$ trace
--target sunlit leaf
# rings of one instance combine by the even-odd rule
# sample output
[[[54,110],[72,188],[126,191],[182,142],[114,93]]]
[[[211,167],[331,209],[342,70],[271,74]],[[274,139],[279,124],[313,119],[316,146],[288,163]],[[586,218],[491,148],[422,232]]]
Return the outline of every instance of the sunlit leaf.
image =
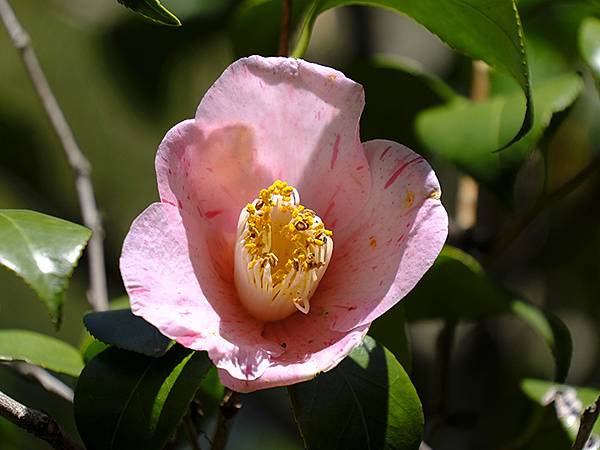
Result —
[[[579,44],[581,53],[584,59],[590,68],[596,80],[597,86],[600,86],[600,19],[594,17],[590,17],[583,21],[580,28],[579,39]]]
[[[289,390],[296,420],[307,449],[312,450],[380,449],[415,450],[419,448],[423,426],[423,413],[420,401],[408,375],[390,352],[367,335],[361,345],[334,369],[319,375],[313,380],[291,386]]]
[[[118,0],[118,2],[145,17],[160,24],[172,26],[180,26],[181,24],[178,18],[163,6],[159,0]]]
[[[91,234],[87,228],[67,221],[32,211],[0,209],[0,263],[20,276],[30,285],[46,305],[55,324],[60,324],[65,291],[70,277]]]
[[[133,315],[130,309],[115,310],[89,313],[84,316],[84,324],[92,336],[104,343],[115,346],[122,349],[155,357],[163,356],[168,350],[172,344],[171,340],[163,335],[152,325],[140,317]]]
[[[0,330],[0,361],[22,361],[56,372],[65,374],[74,377],[78,377],[83,367],[83,361],[81,356],[77,349],[66,343],[55,338],[27,330]]]
[[[565,109],[573,103],[583,89],[583,83],[579,75],[571,73],[540,81],[535,87],[533,96],[536,114],[533,127],[524,137],[501,152],[494,152],[501,144],[511,137],[513,127],[521,120],[515,112],[520,106],[520,94],[496,96],[482,102],[457,101],[425,111],[417,118],[417,134],[429,151],[453,163],[459,168],[490,188],[509,204],[512,202],[512,186],[517,172],[548,126],[554,114]]]
[[[161,450],[177,427],[211,365],[206,353],[193,351],[176,345],[162,358],[154,358],[114,348],[108,348],[90,361],[81,374],[75,392],[75,416],[78,430],[88,450],[117,450],[128,449]]]

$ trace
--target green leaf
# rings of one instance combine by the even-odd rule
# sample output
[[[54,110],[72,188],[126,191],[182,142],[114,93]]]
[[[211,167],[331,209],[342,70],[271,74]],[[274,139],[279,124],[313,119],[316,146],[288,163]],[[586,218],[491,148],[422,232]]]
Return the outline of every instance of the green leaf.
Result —
[[[317,17],[323,12],[332,8],[351,5],[363,5],[384,8],[408,15],[427,28],[456,50],[474,59],[482,59],[492,66],[510,75],[522,89],[525,106],[517,116],[513,127],[497,148],[513,142],[527,133],[532,125],[533,117],[528,66],[522,28],[515,1],[463,0],[303,0],[294,2],[292,17],[293,28],[298,28],[298,41],[292,56],[302,57],[307,49]],[[239,9],[235,22],[234,37],[236,44],[241,40],[247,42],[236,45],[246,54],[273,52],[279,35],[279,22],[280,0],[246,0]],[[251,44],[269,44],[267,48],[255,46]]]
[[[578,430],[578,424],[574,423],[573,419],[581,414],[585,408],[594,403],[600,394],[599,390],[559,384],[537,379],[526,379],[520,384],[526,395],[535,402],[542,406],[548,406],[562,395],[571,404],[567,416],[559,404],[555,401],[555,411],[560,412],[557,416],[563,427],[573,442],[575,438]],[[592,432],[600,437],[600,422],[597,420],[594,426]],[[582,402],[579,404],[573,404],[573,394],[575,394],[577,400],[574,402]],[[580,409],[579,414],[576,409]]]
[[[390,352],[367,336],[359,347],[335,368],[319,375],[315,379],[288,387],[296,420],[307,449],[346,450],[359,449],[363,450],[391,448],[399,450],[417,450],[420,445],[424,419],[420,401],[408,375]]]
[[[160,24],[171,26],[180,26],[181,24],[180,20],[168,10],[157,0],[118,0],[118,2],[145,17]]]
[[[583,58],[590,68],[595,79],[598,87],[600,90],[600,19],[593,17],[589,17],[582,22],[579,32],[579,47]]]
[[[406,327],[406,316],[403,304],[399,303],[373,322],[369,330],[368,334],[381,344],[391,351],[408,373],[412,372],[412,353],[409,338]]]
[[[506,293],[498,288],[493,281],[488,278],[479,263],[473,257],[458,249],[450,246],[445,246],[432,267],[424,276],[414,289],[402,301],[409,321],[414,321],[441,318],[453,321],[464,320],[478,320],[507,312],[509,299]]]
[[[556,371],[555,376],[557,381],[564,381],[568,373],[572,351],[572,344],[569,331],[562,321],[551,313],[516,298],[514,294],[503,289],[487,276],[478,262],[469,255],[455,248],[446,245],[431,268],[417,285],[402,302],[406,309],[406,313],[409,320],[443,319],[452,321],[465,320],[478,320],[502,314],[511,314],[521,319],[544,340],[554,357]]]
[[[74,377],[78,377],[83,367],[83,361],[81,356],[77,349],[62,341],[49,336],[26,330],[17,330],[9,329],[7,330],[0,330],[0,360],[5,361],[23,361],[58,373],[62,373]]]
[[[172,344],[171,340],[163,335],[152,325],[140,317],[133,315],[130,309],[117,310],[87,313],[84,317],[84,324],[92,336],[104,343],[115,346],[119,348],[154,357],[159,357],[164,355],[168,351]]]
[[[570,333],[567,327],[560,319],[550,312],[538,308],[525,302],[518,300],[513,300],[510,304],[510,308],[512,312],[526,323],[543,339],[551,350],[555,363],[555,380],[561,382],[565,380],[568,374],[572,353],[572,341]]]
[[[532,151],[550,122],[554,114],[565,109],[573,103],[582,90],[583,84],[580,75],[570,73],[541,81],[534,88],[533,99],[536,113],[533,127],[523,138],[500,152],[492,152],[511,136],[515,125],[519,122],[519,115],[514,112],[519,110],[521,99],[520,94],[497,96],[483,102],[457,101],[425,111],[417,119],[417,133],[428,150],[453,163],[460,169],[486,185],[508,204],[512,204],[512,187],[516,174],[528,155]]]
[[[90,361],[81,374],[75,392],[75,418],[80,435],[88,450],[119,450],[128,449],[161,450],[174,432],[189,406],[203,378],[212,365],[205,352],[196,352],[176,345],[163,358],[153,358],[115,348],[108,348]]]
[[[46,305],[55,324],[60,325],[65,291],[72,272],[91,234],[88,229],[70,222],[32,211],[0,209],[0,263],[20,276],[30,285]]]

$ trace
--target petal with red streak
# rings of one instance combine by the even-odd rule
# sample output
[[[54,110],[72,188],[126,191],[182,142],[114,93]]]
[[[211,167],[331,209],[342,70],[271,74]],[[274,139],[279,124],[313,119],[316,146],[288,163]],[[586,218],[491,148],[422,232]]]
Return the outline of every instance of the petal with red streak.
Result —
[[[383,140],[374,140],[364,144],[369,162],[372,179],[371,195],[364,209],[351,226],[334,235],[336,249],[327,272],[311,302],[311,307],[329,316],[332,329],[343,331],[370,323],[389,309],[410,291],[434,262],[447,237],[448,223],[447,214],[440,200],[440,187],[434,172],[426,161],[408,148],[394,142]]]

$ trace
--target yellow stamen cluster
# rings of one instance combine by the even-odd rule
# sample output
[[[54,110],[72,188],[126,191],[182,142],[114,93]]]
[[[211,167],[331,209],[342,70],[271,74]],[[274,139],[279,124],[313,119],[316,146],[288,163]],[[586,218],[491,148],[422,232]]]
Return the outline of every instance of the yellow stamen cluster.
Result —
[[[260,191],[257,200],[246,206],[247,216],[247,227],[243,237],[246,249],[251,258],[248,267],[249,271],[259,264],[264,268],[268,263],[271,268],[271,278],[274,286],[282,282],[292,269],[298,272],[307,272],[324,266],[323,258],[318,255],[319,247],[323,247],[332,234],[316,216],[315,212],[297,203],[293,198],[295,194],[294,188],[281,180],[277,180],[269,187]]]

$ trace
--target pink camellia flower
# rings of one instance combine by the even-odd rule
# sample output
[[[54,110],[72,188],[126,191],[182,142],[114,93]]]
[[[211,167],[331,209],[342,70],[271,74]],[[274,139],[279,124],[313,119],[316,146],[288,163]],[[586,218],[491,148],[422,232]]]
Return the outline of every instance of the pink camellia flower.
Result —
[[[165,335],[188,348],[207,351],[225,386],[242,393],[312,379],[318,373],[332,369],[360,343],[372,321],[387,311],[412,289],[439,253],[447,235],[447,215],[440,201],[440,188],[434,172],[423,158],[398,143],[382,140],[359,142],[359,120],[364,104],[363,87],[333,69],[295,59],[251,57],[234,62],[205,94],[193,119],[179,123],[169,131],[158,149],[156,168],[160,201],[148,207],[133,223],[122,249],[121,270],[133,312],[157,327]]]

